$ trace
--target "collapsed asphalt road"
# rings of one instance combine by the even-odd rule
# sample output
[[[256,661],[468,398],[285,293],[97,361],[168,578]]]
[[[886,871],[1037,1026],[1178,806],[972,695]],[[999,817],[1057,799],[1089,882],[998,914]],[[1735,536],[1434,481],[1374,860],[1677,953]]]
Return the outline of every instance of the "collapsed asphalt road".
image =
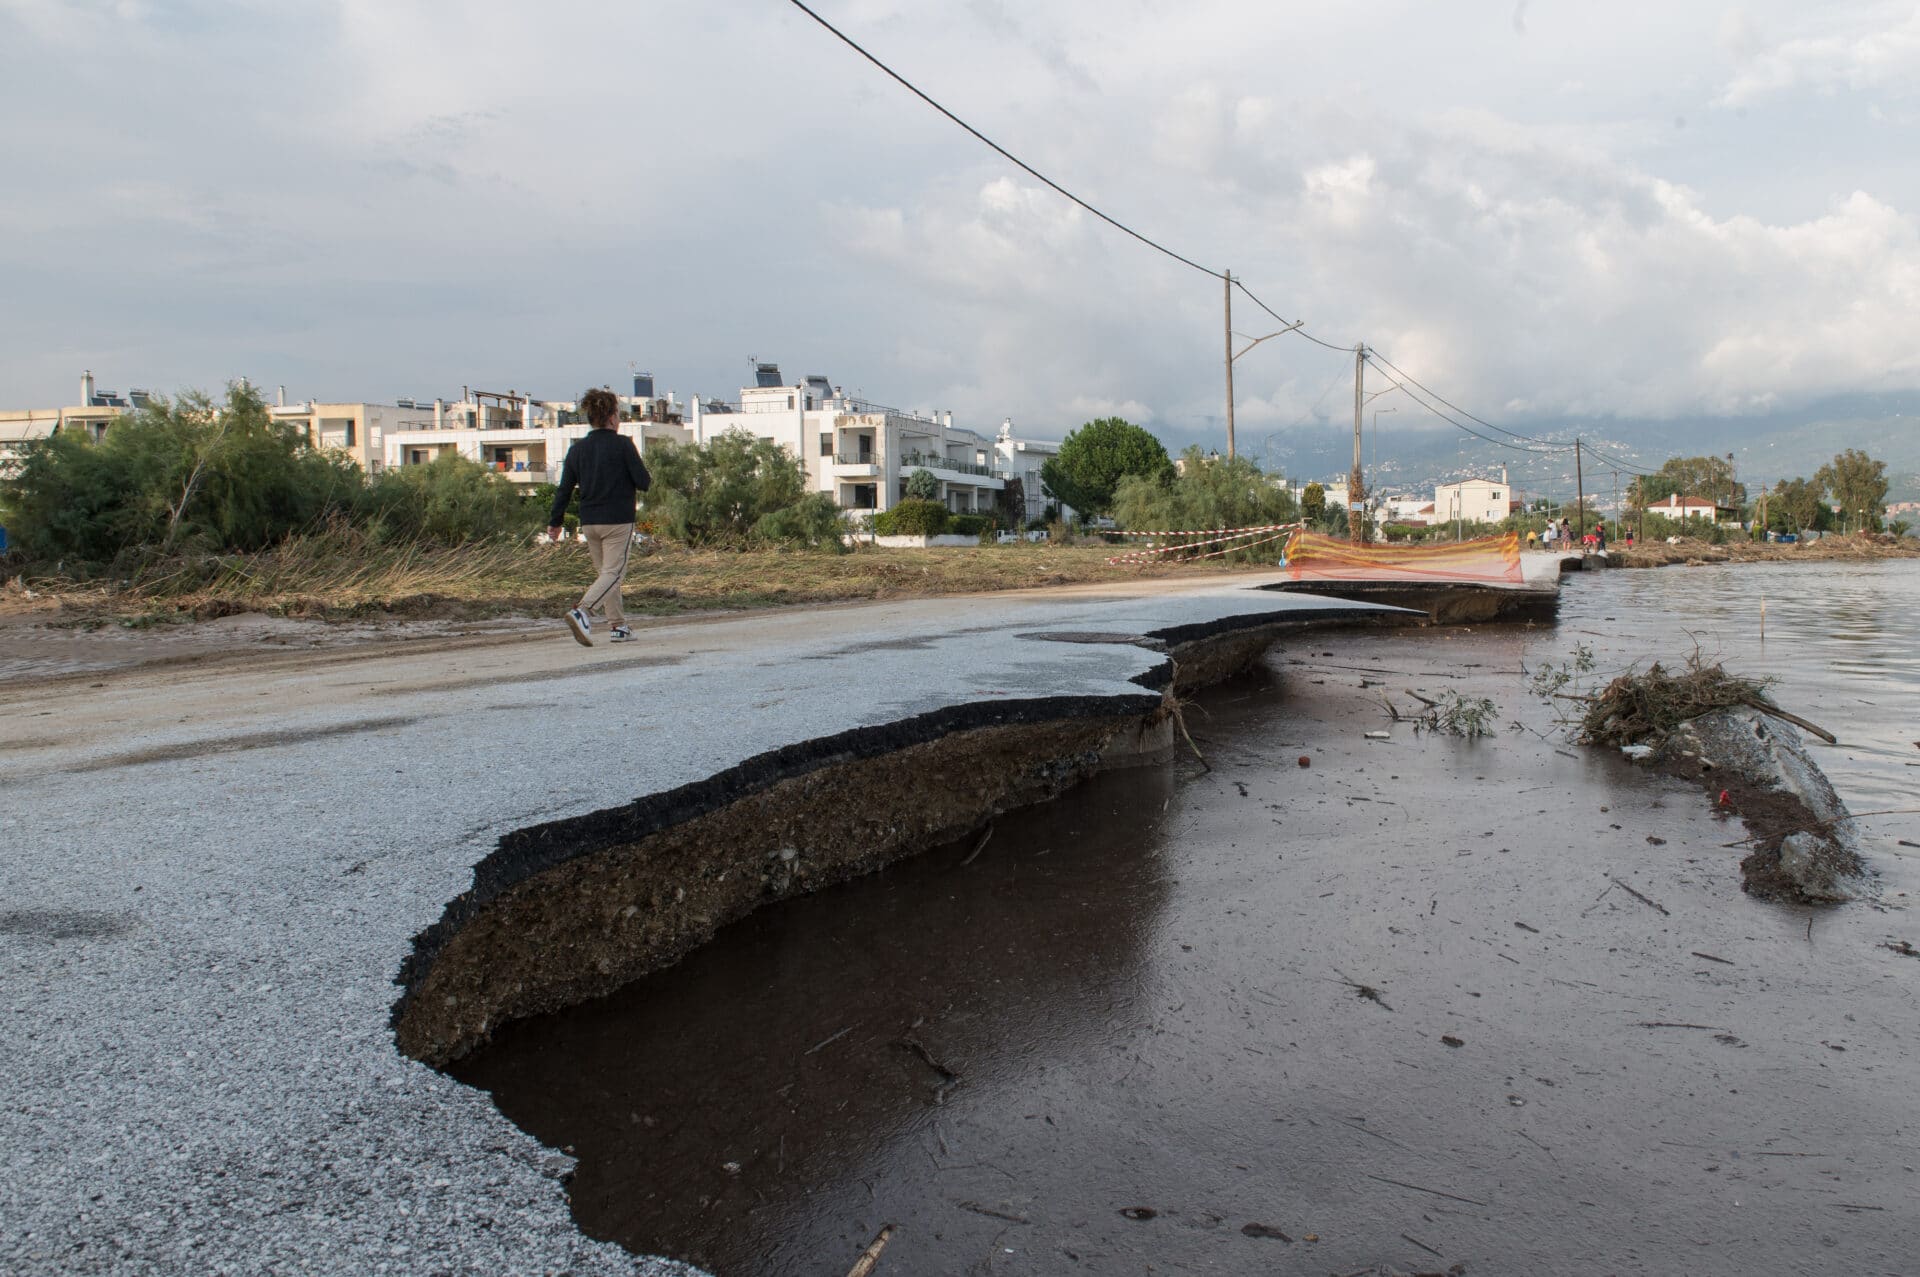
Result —
[[[1039,629],[1123,635],[1285,614],[1302,619],[1342,605],[1257,594],[1235,583],[1149,583],[1131,597],[1055,592],[841,608],[650,628],[636,651],[582,650],[564,641],[330,660],[312,669],[207,665],[0,691],[0,805],[8,854],[0,863],[0,1047],[6,1057],[0,1152],[9,1170],[0,1211],[0,1268],[17,1271],[677,1272],[583,1237],[569,1217],[562,1180],[572,1163],[512,1127],[485,1096],[398,1054],[388,1023],[396,976],[414,938],[469,886],[473,869],[508,831],[585,817],[716,775],[773,749],[966,704],[1047,696],[1134,697],[1163,656],[1133,643],[1034,643],[1018,636]]]

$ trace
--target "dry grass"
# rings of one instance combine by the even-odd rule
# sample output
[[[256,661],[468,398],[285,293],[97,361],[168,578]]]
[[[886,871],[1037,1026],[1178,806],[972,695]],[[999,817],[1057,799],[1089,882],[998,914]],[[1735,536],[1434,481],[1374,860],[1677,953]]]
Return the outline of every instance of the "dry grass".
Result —
[[[593,577],[584,548],[572,543],[552,547],[496,543],[447,548],[413,545],[377,548],[354,535],[298,538],[259,554],[174,559],[147,571],[139,580],[112,583],[49,579],[9,582],[0,612],[58,610],[75,620],[155,621],[201,619],[255,612],[327,621],[383,616],[460,619],[553,612],[571,606]],[[634,558],[624,594],[630,612],[667,615],[687,612],[965,593],[1209,574],[1236,570],[1218,561],[1114,566],[1105,561],[1125,548],[1102,544],[894,549],[865,547],[843,555],[784,550],[704,551],[667,547]]]
[[[1617,567],[1655,567],[1709,563],[1860,561],[1920,557],[1920,539],[1867,534],[1847,536],[1830,536],[1802,544],[1757,543],[1743,540],[1720,545],[1688,538],[1671,545],[1664,542],[1643,543],[1630,548],[1611,543],[1607,554]]]

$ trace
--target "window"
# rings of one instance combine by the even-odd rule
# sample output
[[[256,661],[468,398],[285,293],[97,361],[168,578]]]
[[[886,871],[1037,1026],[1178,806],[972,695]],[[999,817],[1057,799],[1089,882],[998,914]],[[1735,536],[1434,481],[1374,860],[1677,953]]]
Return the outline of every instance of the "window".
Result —
[[[792,410],[795,406],[795,396],[792,394],[788,394],[786,398],[787,400],[786,405],[787,409]]]
[[[819,437],[819,456],[824,457],[832,457],[834,454],[832,433],[822,433]]]
[[[355,423],[352,419],[348,419],[345,424],[343,446],[350,448],[354,446],[355,442]]]

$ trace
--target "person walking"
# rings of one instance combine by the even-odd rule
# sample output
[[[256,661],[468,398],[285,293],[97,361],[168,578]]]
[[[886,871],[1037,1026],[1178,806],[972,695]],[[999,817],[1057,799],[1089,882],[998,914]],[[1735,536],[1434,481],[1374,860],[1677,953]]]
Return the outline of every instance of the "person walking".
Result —
[[[591,612],[599,609],[611,627],[610,638],[615,644],[633,639],[624,614],[621,590],[633,541],[637,494],[650,488],[650,477],[632,440],[619,433],[619,403],[612,391],[601,387],[583,393],[578,407],[592,428],[569,447],[550,512],[548,534],[555,542],[562,537],[564,513],[577,487],[580,497],[580,534],[586,543],[597,576],[578,604],[564,617],[576,641],[589,647],[593,645]]]

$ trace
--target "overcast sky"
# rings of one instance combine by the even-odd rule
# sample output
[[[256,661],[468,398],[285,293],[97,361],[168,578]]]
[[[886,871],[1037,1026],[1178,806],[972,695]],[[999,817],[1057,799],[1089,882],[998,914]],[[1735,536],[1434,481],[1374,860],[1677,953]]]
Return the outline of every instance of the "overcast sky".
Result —
[[[991,430],[1003,415],[1044,436],[1117,411],[1181,441],[1221,429],[1221,286],[1107,228],[1017,171],[912,98],[784,0],[659,3],[499,0],[1,0],[0,408],[72,403],[83,366],[107,389],[211,387],[241,375],[299,398],[453,397],[465,384],[569,398],[588,384],[624,384],[631,360],[680,394],[735,396],[752,357]],[[1339,344],[1363,339],[1459,404],[1516,427],[1579,417],[1743,414],[1920,382],[1920,5],[1775,2],[1278,3],[1273,0],[817,0],[822,13],[984,132],[1096,204],[1211,268],[1230,268],[1275,309]],[[1288,338],[1265,344],[1237,365],[1241,435],[1351,412],[1351,358]],[[1241,305],[1234,326],[1255,337],[1274,326]]]

